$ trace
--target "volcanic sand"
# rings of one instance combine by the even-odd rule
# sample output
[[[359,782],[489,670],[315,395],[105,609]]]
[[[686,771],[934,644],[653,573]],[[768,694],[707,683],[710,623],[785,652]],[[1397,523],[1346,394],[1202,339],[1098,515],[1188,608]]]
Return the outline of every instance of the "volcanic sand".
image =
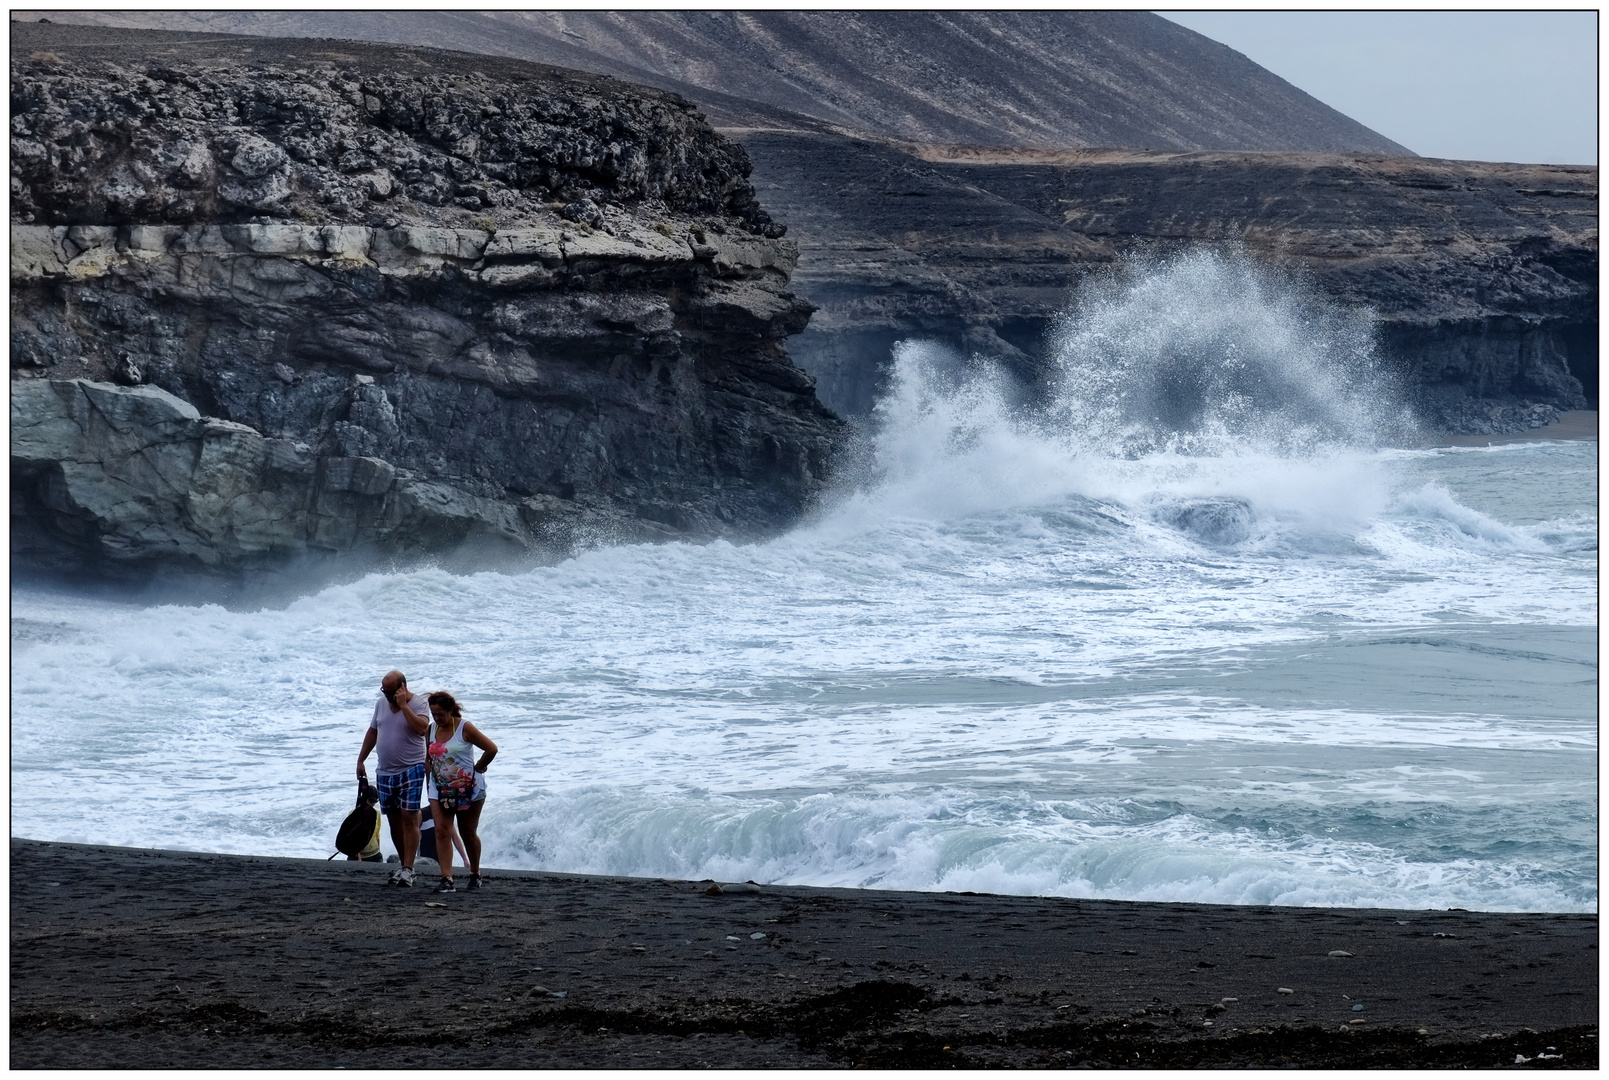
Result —
[[[706,883],[494,870],[482,891],[435,894],[430,863],[414,889],[386,886],[392,866],[11,841],[11,1063],[13,1067],[500,1067],[871,1066],[1507,1065],[1596,1066],[1598,998],[1597,915],[1275,908],[727,884],[714,896]]]
[[[1506,434],[1468,435],[1441,435],[1435,441],[1435,445],[1454,446],[1482,446],[1531,441],[1598,441],[1598,415],[1597,410],[1563,411],[1558,421],[1526,432]]]

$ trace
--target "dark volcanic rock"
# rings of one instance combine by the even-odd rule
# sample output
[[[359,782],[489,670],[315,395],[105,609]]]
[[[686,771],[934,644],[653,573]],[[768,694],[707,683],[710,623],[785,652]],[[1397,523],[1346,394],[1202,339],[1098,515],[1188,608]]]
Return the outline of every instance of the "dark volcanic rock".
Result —
[[[1138,11],[372,11],[146,11],[50,13],[58,21],[293,37],[322,35],[445,47],[610,74],[683,93],[703,107],[718,126],[776,127],[779,110],[835,127],[914,141],[996,146],[1359,151],[1403,155],[1411,152],[1322,103],[1228,47],[1151,13]]]
[[[791,523],[822,484],[839,429],[784,348],[812,309],[786,290],[796,252],[754,202],[746,155],[673,95],[573,73],[411,49],[128,33],[33,25],[13,28],[12,291],[13,553],[20,565],[143,576],[163,567],[233,576],[306,557],[557,552],[604,539],[762,535]]]
[[[384,209],[415,222],[470,224],[487,211],[506,216],[539,212],[553,202],[651,203],[674,212],[736,216],[761,230],[768,219],[755,203],[743,150],[714,132],[691,104],[677,96],[574,72],[421,50],[252,39],[224,40],[17,23],[12,29],[12,212],[24,221],[70,224],[244,221],[265,213],[305,222],[368,222]]]
[[[1597,397],[1597,171],[1586,167],[1509,165],[1350,155],[1101,151],[1042,154],[889,146],[820,133],[754,132],[745,135],[762,201],[790,224],[802,251],[793,285],[822,308],[790,350],[818,378],[823,401],[847,415],[868,409],[886,373],[890,343],[909,336],[939,339],[964,352],[995,356],[1028,373],[1037,367],[1046,331],[1089,275],[1105,273],[1133,252],[1158,254],[1203,247],[1242,252],[1287,269],[1336,300],[1374,310],[1385,352],[1419,397],[1428,420],[1449,430],[1486,431],[1531,427]]]

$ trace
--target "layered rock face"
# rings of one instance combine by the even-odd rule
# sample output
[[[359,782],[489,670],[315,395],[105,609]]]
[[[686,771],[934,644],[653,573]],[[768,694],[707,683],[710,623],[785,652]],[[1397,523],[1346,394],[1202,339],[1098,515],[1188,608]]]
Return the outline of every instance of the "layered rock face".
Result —
[[[11,291],[14,563],[131,577],[200,571],[231,578],[308,559],[555,554],[598,540],[762,535],[791,523],[823,484],[840,429],[784,348],[812,311],[786,287],[797,252],[755,202],[746,156],[675,95],[549,69],[412,49],[13,27]]]
[[[1597,169],[1320,154],[969,151],[951,147],[898,147],[797,130],[745,134],[763,202],[791,223],[802,250],[794,287],[822,308],[790,351],[816,377],[822,399],[847,416],[869,410],[886,377],[890,344],[917,336],[1004,361],[1029,378],[1043,362],[1046,331],[1090,276],[1105,274],[1128,258],[1202,247],[1241,252],[1284,268],[1337,301],[1369,307],[1378,317],[1382,350],[1415,394],[1428,424],[1452,431],[1522,430],[1597,400]]]

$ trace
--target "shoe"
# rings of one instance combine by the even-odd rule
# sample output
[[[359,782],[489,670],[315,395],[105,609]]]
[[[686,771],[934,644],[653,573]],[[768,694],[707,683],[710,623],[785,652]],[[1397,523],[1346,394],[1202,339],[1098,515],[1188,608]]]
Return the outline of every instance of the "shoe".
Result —
[[[396,885],[402,887],[412,887],[415,879],[415,874],[412,868],[404,867],[397,872]]]
[[[453,893],[457,891],[455,884],[452,878],[442,878],[439,884],[435,891],[439,893]]]
[[[401,873],[401,868],[393,871],[388,875],[387,883],[390,885],[395,885],[398,883]]]
[[[483,888],[481,875],[477,874],[470,874],[469,881],[467,887],[468,891],[479,891]]]

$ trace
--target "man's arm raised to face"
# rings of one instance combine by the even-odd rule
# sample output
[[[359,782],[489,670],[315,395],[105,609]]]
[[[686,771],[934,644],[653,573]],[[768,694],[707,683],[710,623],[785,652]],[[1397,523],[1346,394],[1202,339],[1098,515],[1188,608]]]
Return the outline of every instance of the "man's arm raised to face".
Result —
[[[414,735],[422,737],[428,734],[430,715],[427,708],[422,705],[423,700],[404,687],[397,692],[396,699],[410,730]]]

